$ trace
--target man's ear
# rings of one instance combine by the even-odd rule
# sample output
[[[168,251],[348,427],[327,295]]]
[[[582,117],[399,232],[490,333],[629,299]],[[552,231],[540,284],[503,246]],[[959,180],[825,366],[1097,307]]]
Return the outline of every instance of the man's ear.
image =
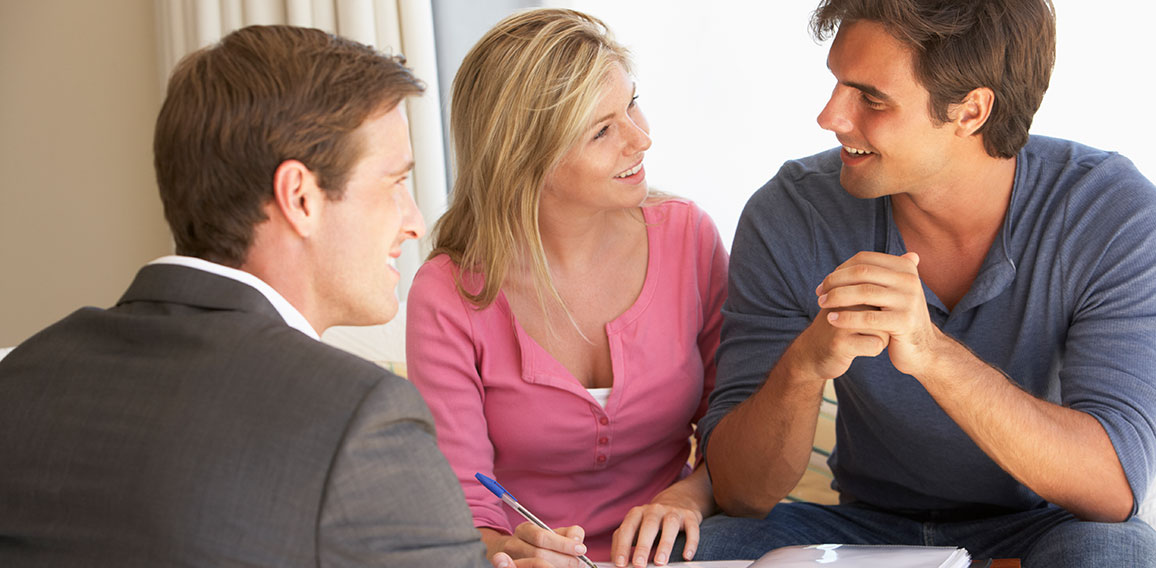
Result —
[[[989,119],[995,103],[995,94],[989,87],[980,87],[969,92],[961,102],[953,106],[952,121],[956,124],[958,136],[968,137],[976,133]]]
[[[324,198],[323,192],[317,183],[315,175],[299,160],[286,160],[280,164],[275,171],[273,180],[274,194],[273,206],[300,237],[307,237],[312,234],[317,223],[321,205],[318,201]]]

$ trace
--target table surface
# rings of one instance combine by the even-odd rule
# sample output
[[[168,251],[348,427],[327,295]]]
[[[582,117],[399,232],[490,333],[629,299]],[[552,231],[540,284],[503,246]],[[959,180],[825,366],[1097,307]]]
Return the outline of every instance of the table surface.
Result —
[[[668,568],[745,568],[749,567],[752,561],[748,560],[742,560],[738,561],[694,561],[682,563],[671,563]],[[988,568],[1021,568],[1020,560],[1016,559],[993,559]],[[599,562],[595,564],[599,568],[615,568],[613,564],[608,562]],[[656,568],[652,562],[647,568]]]

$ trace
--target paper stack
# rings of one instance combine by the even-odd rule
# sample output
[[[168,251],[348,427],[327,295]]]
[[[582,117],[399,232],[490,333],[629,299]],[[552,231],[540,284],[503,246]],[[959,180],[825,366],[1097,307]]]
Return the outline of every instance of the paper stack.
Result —
[[[887,545],[854,545],[823,544],[819,545],[793,546],[773,550],[751,564],[751,568],[797,568],[822,566],[836,568],[968,568],[971,563],[970,555],[964,548]]]

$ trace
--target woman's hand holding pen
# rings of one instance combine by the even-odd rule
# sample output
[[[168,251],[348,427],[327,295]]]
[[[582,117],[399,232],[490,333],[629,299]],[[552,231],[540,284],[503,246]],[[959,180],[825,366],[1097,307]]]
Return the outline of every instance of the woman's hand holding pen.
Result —
[[[611,549],[611,558],[616,566],[623,567],[632,562],[634,566],[646,566],[656,537],[660,537],[654,550],[654,564],[663,566],[669,562],[675,540],[680,531],[686,532],[683,560],[693,559],[699,540],[699,527],[705,515],[711,514],[715,508],[709,480],[703,467],[699,467],[688,477],[677,482],[660,493],[648,504],[632,508],[614,534]],[[632,543],[634,547],[634,555],[630,555]]]
[[[586,554],[586,547],[582,542],[585,536],[583,528],[578,525],[556,529],[552,532],[541,528],[529,521],[517,526],[513,535],[507,535],[489,528],[479,528],[484,542],[487,548],[487,553],[496,568],[503,568],[502,562],[507,561],[498,553],[503,553],[514,563],[507,568],[576,568],[582,565],[577,556]]]

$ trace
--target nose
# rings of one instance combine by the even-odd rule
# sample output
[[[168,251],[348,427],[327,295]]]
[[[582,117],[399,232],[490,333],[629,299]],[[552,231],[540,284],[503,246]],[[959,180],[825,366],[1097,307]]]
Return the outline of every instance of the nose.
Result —
[[[854,128],[847,111],[847,98],[851,90],[837,84],[829,100],[816,119],[821,128],[837,133],[848,133]]]
[[[414,199],[410,191],[406,190],[401,192],[403,194],[400,205],[403,213],[401,228],[403,239],[419,239],[426,234],[426,227],[423,216]]]
[[[649,135],[648,123],[643,115],[639,112],[636,117],[629,119],[627,128],[628,132],[628,154],[633,154],[646,151],[651,147],[652,141]]]

